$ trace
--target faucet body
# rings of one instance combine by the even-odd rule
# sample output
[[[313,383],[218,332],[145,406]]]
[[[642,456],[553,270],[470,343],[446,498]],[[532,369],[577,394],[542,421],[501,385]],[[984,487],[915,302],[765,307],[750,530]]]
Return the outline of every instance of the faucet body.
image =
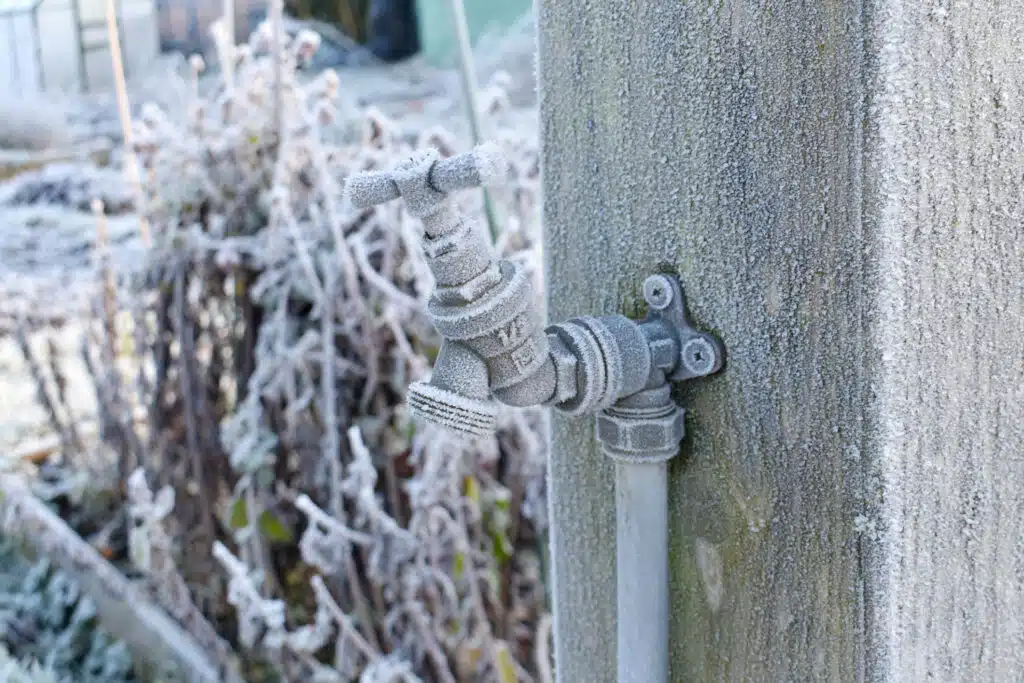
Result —
[[[683,411],[671,400],[669,382],[711,374],[721,367],[725,353],[717,339],[692,327],[687,319],[682,291],[676,278],[654,274],[644,284],[644,294],[650,308],[646,320],[634,321],[620,315],[578,317],[545,328],[536,307],[532,285],[523,265],[497,257],[483,230],[457,214],[448,200],[449,192],[501,180],[505,173],[504,160],[493,145],[482,145],[469,153],[442,160],[434,149],[419,152],[392,171],[354,174],[345,185],[352,206],[361,208],[402,196],[411,212],[423,221],[423,250],[437,285],[428,302],[428,312],[443,341],[429,381],[411,384],[407,397],[411,413],[467,435],[482,436],[495,428],[498,401],[513,406],[545,405],[571,415],[597,413],[597,434],[607,455],[626,462],[663,461],[673,456],[683,435]]]

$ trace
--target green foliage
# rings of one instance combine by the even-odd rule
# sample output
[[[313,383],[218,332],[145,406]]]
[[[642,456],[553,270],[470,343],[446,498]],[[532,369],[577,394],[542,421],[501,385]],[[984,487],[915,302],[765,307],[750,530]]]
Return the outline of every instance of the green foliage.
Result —
[[[47,561],[28,562],[14,545],[0,538],[0,641],[6,644],[8,651],[0,654],[0,672],[5,672],[5,657],[37,662],[46,670],[30,667],[25,670],[28,678],[2,677],[3,681],[98,683],[133,683],[137,681],[129,652],[123,643],[114,640],[100,628],[93,603],[64,572],[53,569]]]
[[[294,533],[286,524],[282,519],[270,511],[265,511],[260,515],[258,527],[261,533],[267,540],[277,543],[290,543],[294,541]]]
[[[282,518],[267,509],[260,514],[257,527],[261,535],[268,540],[275,543],[293,543],[295,539],[294,532]],[[230,520],[231,529],[239,530],[249,525],[249,519],[245,499],[240,497],[231,505]]]
[[[368,35],[370,6],[369,0],[289,0],[285,6],[298,18],[310,18],[320,20],[339,27],[343,32],[358,43],[364,43]]]

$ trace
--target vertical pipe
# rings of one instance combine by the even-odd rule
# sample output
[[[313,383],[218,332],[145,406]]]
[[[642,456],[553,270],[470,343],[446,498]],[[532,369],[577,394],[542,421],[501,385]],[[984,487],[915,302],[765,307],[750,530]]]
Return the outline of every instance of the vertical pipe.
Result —
[[[237,44],[235,14],[235,4],[234,0],[222,0],[222,15],[223,27],[227,43],[224,55],[225,61],[221,65],[224,76],[225,83],[228,88],[233,88],[234,82],[234,55]]]
[[[88,91],[88,77],[86,59],[86,52],[84,42],[80,0],[70,0],[70,10],[76,38],[76,44],[78,52],[78,60],[79,90],[84,93]]]
[[[273,79],[273,130],[279,145],[282,137],[283,106],[282,85],[283,33],[283,0],[270,0],[269,15],[272,39]]]
[[[478,91],[467,20],[462,0],[451,0],[451,8],[460,64],[460,72],[465,99],[472,143],[477,146],[481,141],[481,129],[478,108]]]
[[[618,683],[668,683],[668,633],[669,621],[667,463],[647,464],[616,463],[616,533],[617,637]]]

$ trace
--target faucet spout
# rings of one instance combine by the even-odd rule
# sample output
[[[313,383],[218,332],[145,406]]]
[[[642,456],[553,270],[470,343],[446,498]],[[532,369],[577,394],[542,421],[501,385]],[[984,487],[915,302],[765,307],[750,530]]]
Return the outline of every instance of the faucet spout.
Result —
[[[416,382],[410,385],[407,397],[408,406],[412,414],[454,431],[472,436],[484,436],[494,431],[497,415],[497,406],[490,398],[487,363],[462,342],[445,340],[442,345],[430,378],[428,382]]]

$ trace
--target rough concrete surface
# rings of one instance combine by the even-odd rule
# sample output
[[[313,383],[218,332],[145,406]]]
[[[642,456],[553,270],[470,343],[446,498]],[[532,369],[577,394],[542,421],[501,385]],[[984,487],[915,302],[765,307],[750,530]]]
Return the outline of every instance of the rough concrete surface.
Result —
[[[882,363],[876,376],[879,393],[878,446],[872,452],[885,491],[877,520],[880,541],[874,551],[878,590],[871,621],[884,638],[877,647],[893,681],[1024,681],[1024,118],[1024,2],[963,2],[934,5],[892,2],[879,7],[874,20],[878,45],[872,118],[875,129],[868,175],[875,179],[872,225],[879,272],[876,348]]]
[[[653,3],[600,0],[580,4],[538,0],[547,287],[551,323],[578,314],[635,313],[644,277],[662,268],[680,273],[696,324],[719,333],[729,350],[726,371],[679,392],[690,411],[682,457],[672,462],[670,492],[673,681],[1018,681],[1024,678],[1024,248],[1020,200],[1024,175],[1023,2],[979,3],[729,1]],[[599,452],[591,421],[555,417],[551,471],[558,676],[561,681],[612,682],[615,670],[613,467]]]

